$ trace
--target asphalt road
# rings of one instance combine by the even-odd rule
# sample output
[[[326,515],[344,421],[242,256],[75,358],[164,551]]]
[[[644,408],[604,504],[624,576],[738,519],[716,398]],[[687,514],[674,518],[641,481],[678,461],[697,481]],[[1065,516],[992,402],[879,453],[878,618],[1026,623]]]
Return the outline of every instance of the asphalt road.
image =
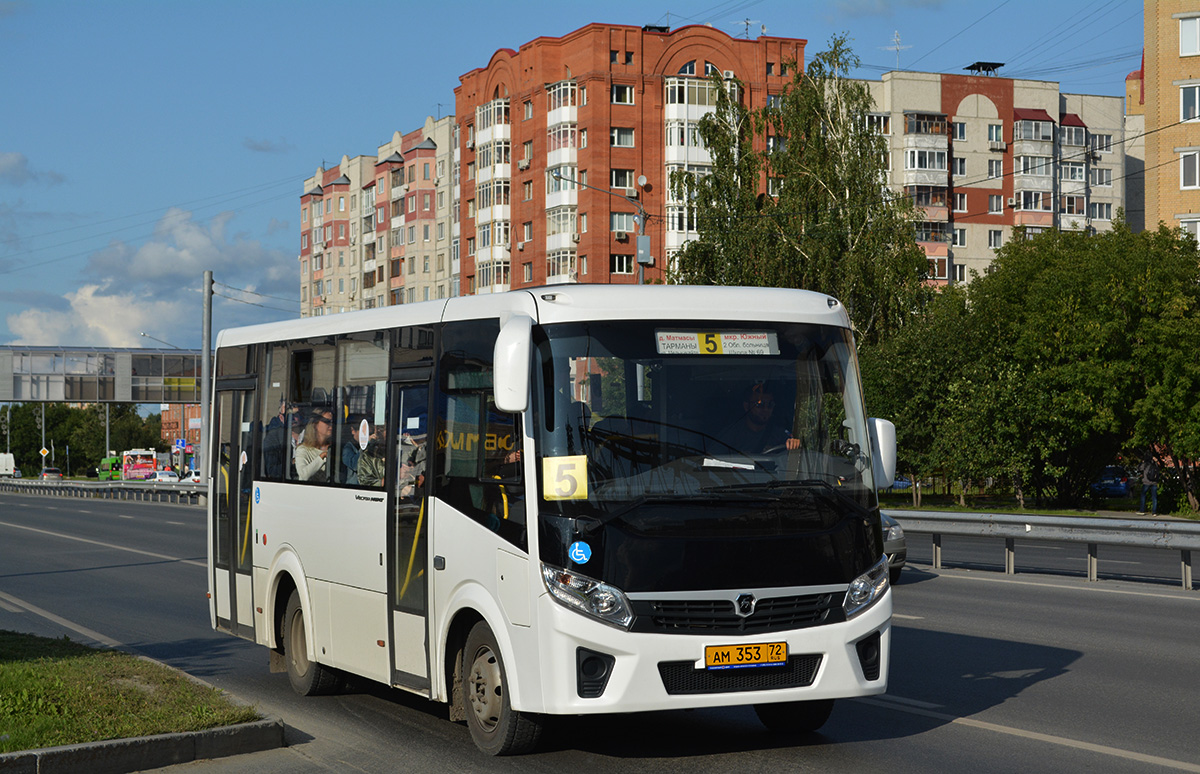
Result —
[[[978,562],[933,573],[913,545],[914,561],[894,591],[896,612],[889,694],[881,698],[840,702],[819,735],[783,736],[765,732],[750,709],[680,711],[631,716],[555,719],[539,752],[517,759],[490,759],[477,752],[464,725],[449,723],[441,706],[380,686],[359,683],[338,696],[305,699],[292,693],[285,675],[268,673],[265,649],[209,630],[204,563],[204,511],[194,507],[143,503],[69,500],[0,494],[0,628],[117,644],[184,669],[250,701],[286,722],[289,749],[175,767],[171,771],[211,774],[215,772],[435,771],[841,772],[1200,771],[1200,745],[1195,740],[1195,719],[1200,716],[1200,594],[1160,582],[1088,581],[1078,574],[1004,574]]]

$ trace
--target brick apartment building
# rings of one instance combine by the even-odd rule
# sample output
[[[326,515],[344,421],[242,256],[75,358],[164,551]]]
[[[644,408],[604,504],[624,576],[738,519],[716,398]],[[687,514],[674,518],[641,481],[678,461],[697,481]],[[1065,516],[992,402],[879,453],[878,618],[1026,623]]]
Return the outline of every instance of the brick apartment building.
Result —
[[[407,134],[395,133],[391,141],[380,146],[375,156],[344,157],[334,169],[319,168],[305,183],[301,203],[301,234],[300,267],[301,317],[306,317],[458,295],[456,195],[450,174],[456,161],[453,117],[427,118],[424,126]]]
[[[649,215],[644,227],[654,264],[644,266],[647,280],[662,279],[665,265],[684,242],[695,236],[686,207],[669,196],[670,172],[677,169],[703,174],[712,167],[709,152],[698,144],[696,124],[703,115],[714,110],[709,73],[742,81],[742,100],[753,109],[767,105],[768,94],[781,92],[792,76],[789,68],[803,62],[805,40],[762,36],[754,40],[734,38],[710,27],[690,26],[673,30],[663,27],[592,24],[558,38],[540,37],[514,50],[497,50],[487,66],[464,74],[454,92],[461,158],[462,292],[468,294],[571,281],[606,283],[636,282],[638,267],[636,248],[640,211]]]
[[[1126,78],[1128,123],[1145,129],[1139,142],[1144,144],[1144,226],[1154,230],[1160,222],[1171,228],[1181,227],[1200,238],[1200,8],[1194,0],[1144,0],[1144,43],[1142,68]]]
[[[561,37],[542,37],[493,54],[487,66],[463,74],[455,91],[456,116],[426,120],[423,127],[379,146],[376,156],[349,157],[307,179],[301,201],[301,316],[564,282],[627,283],[662,280],[680,246],[697,236],[689,206],[672,198],[668,180],[676,169],[704,175],[711,169],[711,155],[698,141],[697,122],[716,107],[708,74],[719,74],[749,108],[761,108],[784,91],[804,57],[806,40],[780,37],[735,38],[712,28],[591,24]],[[1017,225],[1032,233],[1049,228],[1106,230],[1126,200],[1126,176],[1143,162],[1128,152],[1122,98],[1062,93],[1057,83],[995,77],[999,63],[977,63],[973,76],[895,71],[867,83],[877,109],[867,120],[888,139],[890,187],[912,197],[925,213],[917,228],[935,283],[965,281],[986,267]],[[637,235],[643,230],[650,240],[639,257]]]
[[[1124,199],[1125,153],[1122,98],[1060,93],[1057,83],[975,75],[891,72],[868,84],[877,110],[868,120],[887,137],[890,153],[889,185],[915,200],[924,212],[924,220],[917,224],[918,238],[930,259],[930,277],[938,283],[969,281],[972,272],[982,272],[1017,225],[1033,234],[1050,228],[1107,230]],[[1000,63],[977,63],[975,73],[994,72]]]

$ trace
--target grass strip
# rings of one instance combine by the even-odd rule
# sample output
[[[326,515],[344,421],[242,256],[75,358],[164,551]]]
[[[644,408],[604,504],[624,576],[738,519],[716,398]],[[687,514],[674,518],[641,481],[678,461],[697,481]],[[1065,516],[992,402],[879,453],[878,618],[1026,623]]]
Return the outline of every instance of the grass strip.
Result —
[[[68,638],[52,639],[0,629],[0,753],[139,736],[194,731],[258,720],[260,716],[254,708],[236,705],[215,688],[206,687],[165,666],[118,651],[95,649],[73,642]]]

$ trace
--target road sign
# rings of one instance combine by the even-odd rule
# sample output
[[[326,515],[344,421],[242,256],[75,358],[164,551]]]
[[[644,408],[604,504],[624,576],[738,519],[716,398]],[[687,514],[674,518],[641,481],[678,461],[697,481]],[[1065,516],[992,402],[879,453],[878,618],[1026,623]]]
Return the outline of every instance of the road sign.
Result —
[[[175,439],[174,445],[176,450],[183,450],[186,445],[186,439]]]
[[[40,450],[40,453],[43,458],[50,454],[50,451],[44,447]]]

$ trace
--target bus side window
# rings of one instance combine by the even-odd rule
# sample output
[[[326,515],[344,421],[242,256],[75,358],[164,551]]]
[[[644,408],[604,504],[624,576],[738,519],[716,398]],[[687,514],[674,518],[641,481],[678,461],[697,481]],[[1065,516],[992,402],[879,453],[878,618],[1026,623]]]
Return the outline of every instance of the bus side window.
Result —
[[[524,488],[521,479],[521,443],[520,426],[514,415],[498,411],[493,402],[492,362],[494,343],[500,327],[497,320],[447,323],[443,331],[435,439],[436,496],[521,548],[526,548]]]

